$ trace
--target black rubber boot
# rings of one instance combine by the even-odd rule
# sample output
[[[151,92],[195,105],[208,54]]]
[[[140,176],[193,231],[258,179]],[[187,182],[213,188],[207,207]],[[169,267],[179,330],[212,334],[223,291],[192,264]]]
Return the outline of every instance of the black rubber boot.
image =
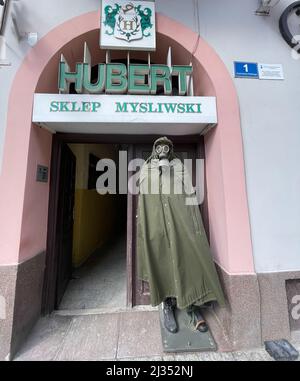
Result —
[[[177,322],[176,321],[174,311],[176,307],[176,299],[174,298],[166,298],[164,302],[163,303],[163,308],[164,324],[165,328],[171,333],[176,333],[178,330]]]

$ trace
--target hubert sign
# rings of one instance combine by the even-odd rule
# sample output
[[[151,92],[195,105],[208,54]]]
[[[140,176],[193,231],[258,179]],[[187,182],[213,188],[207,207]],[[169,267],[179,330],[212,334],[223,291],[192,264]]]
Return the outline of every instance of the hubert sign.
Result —
[[[166,96],[172,94],[172,77],[178,77],[178,95],[186,96],[188,89],[188,78],[192,73],[192,66],[181,66],[177,65],[170,67],[166,65],[156,65],[130,64],[128,71],[126,65],[113,63],[107,64],[98,64],[97,82],[91,84],[91,66],[87,63],[77,63],[75,72],[69,72],[65,62],[60,62],[59,77],[59,90],[66,93],[69,82],[75,83],[75,89],[77,93],[87,92],[94,94],[99,94],[103,93],[110,94],[123,94],[127,93],[132,94],[156,94],[159,85]]]
[[[154,1],[139,1],[117,0],[102,0],[101,15],[100,40],[100,45],[102,49],[112,49],[139,50],[154,51],[156,47],[155,6]]]

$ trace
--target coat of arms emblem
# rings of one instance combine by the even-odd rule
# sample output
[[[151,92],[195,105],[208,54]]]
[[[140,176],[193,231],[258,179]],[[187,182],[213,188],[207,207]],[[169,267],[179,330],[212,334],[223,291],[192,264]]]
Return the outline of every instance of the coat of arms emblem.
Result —
[[[153,14],[151,9],[147,7],[143,7],[142,5],[136,5],[132,2],[127,2],[120,5],[117,2],[113,5],[107,5],[104,9],[104,15],[103,22],[105,29],[105,34],[128,42],[136,40],[140,40],[151,36],[153,24],[152,19]]]

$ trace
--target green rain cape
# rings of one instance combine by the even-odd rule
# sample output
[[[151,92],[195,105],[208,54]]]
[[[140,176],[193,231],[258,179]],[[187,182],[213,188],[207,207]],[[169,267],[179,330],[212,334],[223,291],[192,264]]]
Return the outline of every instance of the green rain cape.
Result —
[[[157,306],[168,297],[175,297],[177,301],[177,308],[183,309],[192,305],[200,305],[212,301],[217,301],[221,307],[225,305],[225,299],[211,255],[198,204],[186,205],[186,198],[195,196],[195,190],[182,162],[174,154],[172,141],[164,137],[157,140],[154,144],[152,154],[142,167],[139,178],[139,193],[137,223],[137,265],[138,277],[142,280],[149,282],[151,306]],[[169,170],[161,169],[155,147],[162,143],[166,143],[170,146],[169,161]],[[177,194],[180,187],[185,192]]]

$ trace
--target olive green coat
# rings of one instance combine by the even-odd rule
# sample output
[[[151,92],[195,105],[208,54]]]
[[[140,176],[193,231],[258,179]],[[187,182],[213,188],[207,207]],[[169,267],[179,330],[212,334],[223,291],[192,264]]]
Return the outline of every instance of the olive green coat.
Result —
[[[167,297],[176,297],[178,308],[183,309],[193,304],[200,305],[210,301],[218,301],[219,305],[224,306],[224,297],[210,252],[209,246],[198,205],[186,205],[186,197],[195,194],[194,190],[181,161],[177,159],[170,162],[170,171],[159,168],[159,162],[154,153],[142,168],[139,179],[140,190],[138,204],[137,227],[137,267],[139,279],[149,281],[151,306],[157,306]],[[185,184],[185,193],[179,195],[176,187],[182,185],[183,180]],[[162,191],[169,180],[172,185],[170,194]],[[156,194],[150,189],[159,189]],[[174,158],[173,152],[170,159]]]

